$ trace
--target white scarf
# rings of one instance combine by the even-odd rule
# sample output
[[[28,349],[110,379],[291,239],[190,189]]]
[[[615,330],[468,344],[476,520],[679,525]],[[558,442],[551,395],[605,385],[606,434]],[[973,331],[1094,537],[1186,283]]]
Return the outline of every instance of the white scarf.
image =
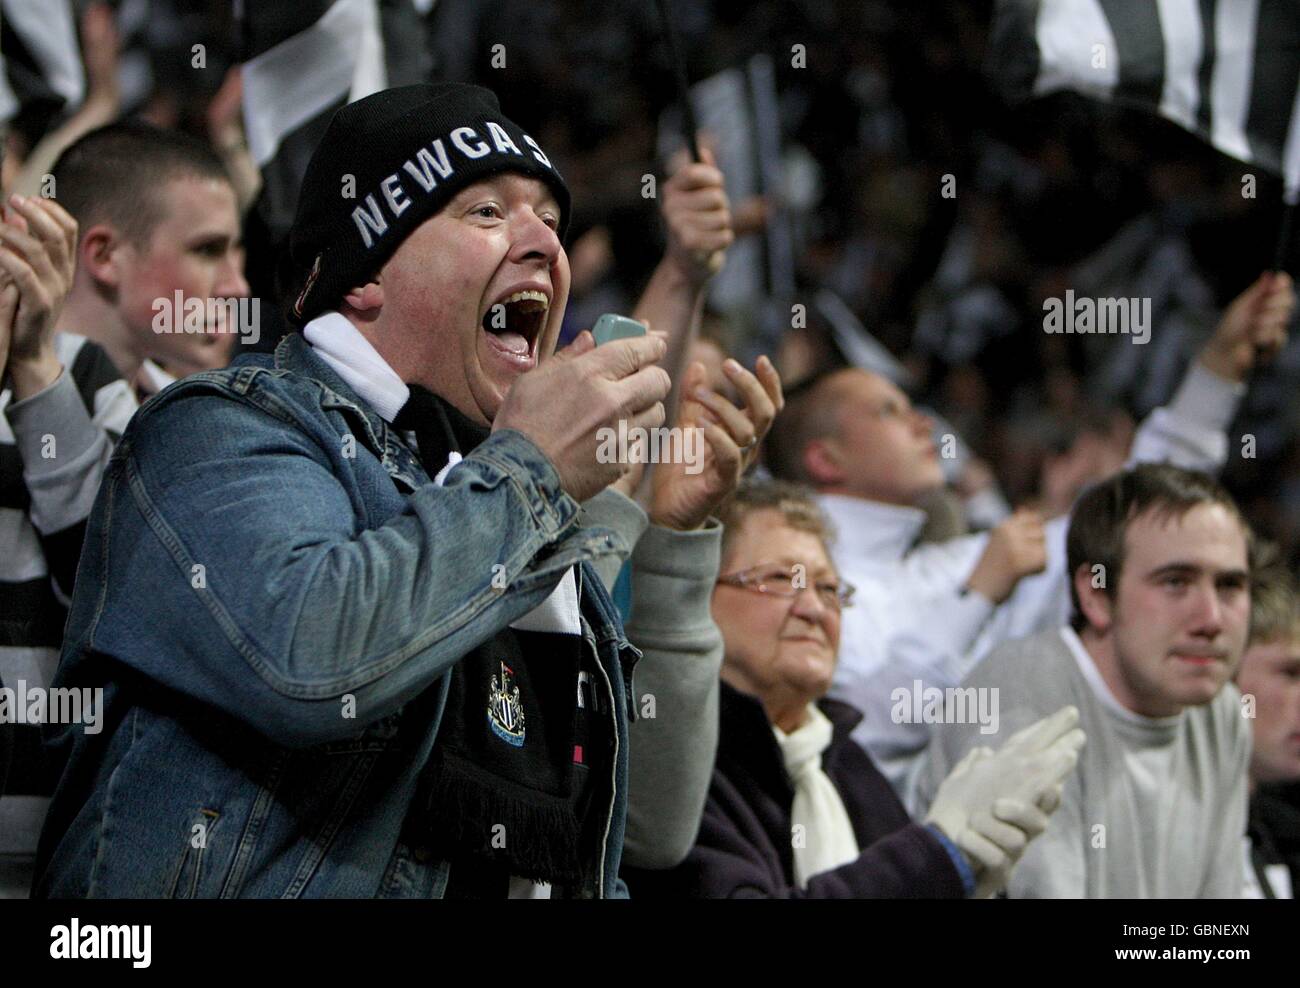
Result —
[[[303,335],[319,357],[386,421],[391,423],[409,398],[409,388],[366,338],[346,317],[335,311],[329,311],[308,322],[303,329]]]
[[[860,852],[848,814],[836,788],[822,768],[822,755],[831,743],[833,729],[830,721],[815,704],[809,704],[804,724],[788,735],[774,725],[773,729],[782,754],[786,770],[795,791],[792,809],[792,839],[795,881],[801,889],[812,876],[841,866],[855,859]]]

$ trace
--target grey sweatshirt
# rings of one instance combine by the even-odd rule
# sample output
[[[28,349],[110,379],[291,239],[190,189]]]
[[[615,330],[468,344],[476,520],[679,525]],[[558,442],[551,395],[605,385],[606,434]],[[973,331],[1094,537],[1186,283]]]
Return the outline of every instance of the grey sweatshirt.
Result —
[[[1247,770],[1251,743],[1237,688],[1229,683],[1211,702],[1169,718],[1146,718],[1127,710],[1115,700],[1074,631],[1064,628],[998,646],[971,671],[962,686],[998,690],[999,728],[993,735],[981,734],[979,724],[947,725],[938,728],[926,756],[912,804],[925,807],[952,766],[974,745],[998,746],[1016,731],[1070,703],[1078,707],[1087,742],[1046,832],[1029,846],[1009,881],[1008,896],[1027,898],[1237,898],[1242,890],[1241,858],[1247,808]]]
[[[693,847],[708,792],[717,745],[722,637],[710,615],[711,593],[720,567],[721,525],[712,519],[701,531],[679,532],[648,524],[645,513],[627,497],[608,489],[584,504],[580,524],[614,527],[634,548],[631,557],[632,609],[625,631],[630,641],[644,653],[632,672],[637,720],[630,725],[629,803],[623,858],[626,866],[649,869],[671,868],[682,862]],[[607,587],[613,586],[620,566],[618,557],[607,557],[595,565]]]

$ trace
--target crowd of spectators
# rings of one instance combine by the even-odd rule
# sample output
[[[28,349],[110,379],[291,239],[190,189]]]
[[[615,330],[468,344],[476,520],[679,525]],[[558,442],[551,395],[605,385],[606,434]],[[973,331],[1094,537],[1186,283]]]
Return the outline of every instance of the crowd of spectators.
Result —
[[[393,216],[389,269],[320,268],[327,241],[365,226],[329,213],[339,174],[401,166],[410,121],[482,110],[477,89],[393,89],[338,115],[305,177],[293,248],[311,261],[285,283],[287,244],[258,219],[266,189],[244,141],[240,21],[228,3],[75,3],[87,90],[79,106],[28,105],[6,123],[0,336],[0,511],[6,512],[2,686],[108,688],[107,734],[10,725],[0,764],[0,885],[11,894],[78,895],[316,894],[842,896],[1289,896],[1300,861],[1294,836],[1300,747],[1295,569],[1300,560],[1299,351],[1288,275],[1269,271],[1281,209],[1280,183],[1161,121],[1066,94],[1007,108],[985,80],[991,1],[937,6],[860,0],[671,2],[689,78],[710,81],[742,68],[755,101],[769,77],[777,115],[701,136],[703,163],[681,155],[675,69],[654,4],[581,0],[441,0],[421,4],[428,82],[490,88],[506,128],[457,165],[511,205],[556,217],[516,231],[506,264],[547,273],[500,299],[509,324],[480,327],[517,356],[576,341],[565,358],[498,393],[413,329],[445,316],[392,302],[438,255]],[[699,429],[709,437],[704,475],[661,466],[644,479],[581,464],[539,409],[565,395],[562,418],[577,429],[588,379],[563,384],[564,366],[625,386],[624,418]],[[1149,305],[1150,339],[1045,333],[1045,303],[1069,293]],[[911,688],[1002,693],[1002,717],[941,729],[895,710]],[[492,685],[488,720],[497,739],[523,746],[521,692],[544,699],[527,727],[580,766],[500,763],[487,755],[473,675]],[[267,317],[255,340],[236,335],[235,308],[205,309],[203,334],[158,332],[158,301],[256,299]],[[281,784],[283,805],[251,867],[220,821]],[[157,861],[95,844],[116,769],[132,821],[125,843],[160,844]],[[375,442],[360,461],[295,381],[322,382]],[[582,335],[604,311],[633,314],[662,334],[604,351]],[[571,684],[549,681],[527,658],[548,647],[571,659],[580,710],[570,722],[555,713]],[[483,597],[425,571],[453,561],[483,568]],[[463,186],[445,178],[412,216],[441,223]],[[644,654],[634,690],[618,693],[623,632]],[[499,818],[533,840],[480,848],[473,836]],[[178,858],[163,821],[181,792],[179,831],[203,837]],[[413,837],[414,805],[464,808]],[[406,578],[427,594],[406,613],[384,594]],[[334,829],[310,868],[294,849],[323,838],[303,818]],[[538,166],[495,165],[527,136]],[[293,484],[316,493],[282,533]],[[761,179],[722,189],[738,154]],[[319,702],[340,696],[363,711],[332,720]],[[193,778],[160,766],[165,752],[186,751]],[[591,530],[628,563],[591,558]],[[239,794],[218,807],[204,783]],[[369,132],[365,108],[394,124]],[[450,115],[419,139],[452,133]],[[376,490],[386,470],[404,493]]]

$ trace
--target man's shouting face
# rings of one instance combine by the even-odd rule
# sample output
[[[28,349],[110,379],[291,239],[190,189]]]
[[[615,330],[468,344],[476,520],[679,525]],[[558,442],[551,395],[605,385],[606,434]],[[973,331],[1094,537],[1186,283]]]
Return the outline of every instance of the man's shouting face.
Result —
[[[554,352],[569,291],[569,262],[556,232],[562,217],[554,196],[544,182],[507,171],[462,189],[441,211],[416,228],[383,267],[376,283],[350,292],[348,299],[361,323],[373,322],[367,335],[404,380],[423,385],[475,421],[490,425],[514,379]]]

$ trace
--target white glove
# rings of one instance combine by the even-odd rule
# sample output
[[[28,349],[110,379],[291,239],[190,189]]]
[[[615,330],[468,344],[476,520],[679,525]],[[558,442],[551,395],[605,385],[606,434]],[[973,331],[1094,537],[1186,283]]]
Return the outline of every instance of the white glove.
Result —
[[[985,747],[973,749],[940,784],[925,821],[938,827],[968,857],[977,875],[977,897],[988,897],[1003,887],[1030,840],[1046,828],[1049,815],[1059,806],[1062,784],[1075,766],[1086,735],[1077,728],[1078,710],[1068,706],[1013,735],[996,753]]]

